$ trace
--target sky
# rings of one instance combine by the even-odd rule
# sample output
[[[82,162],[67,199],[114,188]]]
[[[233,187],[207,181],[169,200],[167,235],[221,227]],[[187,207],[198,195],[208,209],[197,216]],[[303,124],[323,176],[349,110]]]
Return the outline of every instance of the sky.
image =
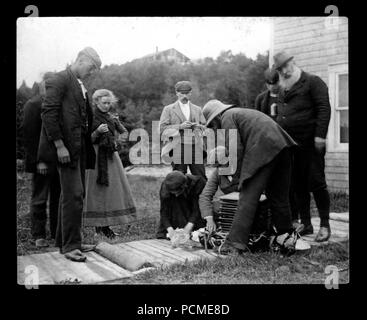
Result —
[[[233,54],[243,53],[250,58],[255,58],[258,53],[264,54],[270,47],[270,18],[242,17],[48,17],[29,17],[17,19],[17,88],[25,79],[27,86],[32,86],[35,81],[39,82],[46,71],[60,71],[64,69],[67,63],[72,63],[80,50],[87,46],[93,47],[101,57],[102,66],[113,64],[121,64],[154,52],[157,46],[159,51],[174,48],[193,60],[206,57],[216,58],[222,51],[231,50]]]

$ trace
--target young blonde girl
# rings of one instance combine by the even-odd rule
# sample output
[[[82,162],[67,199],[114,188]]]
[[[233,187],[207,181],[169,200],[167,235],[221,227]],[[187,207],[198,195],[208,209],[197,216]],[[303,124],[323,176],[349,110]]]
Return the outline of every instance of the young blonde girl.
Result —
[[[117,101],[114,95],[111,91],[104,89],[98,89],[93,95],[93,103],[95,107],[92,129],[92,140],[97,156],[96,166],[94,170],[87,170],[86,175],[86,194],[84,202],[83,217],[83,226],[96,226],[96,232],[104,235],[113,239],[117,235],[109,226],[120,225],[131,222],[136,219],[136,207],[126,175],[121,160],[117,151],[117,139],[119,135],[128,133],[126,129],[120,122],[117,117],[112,116],[110,112],[112,105]]]

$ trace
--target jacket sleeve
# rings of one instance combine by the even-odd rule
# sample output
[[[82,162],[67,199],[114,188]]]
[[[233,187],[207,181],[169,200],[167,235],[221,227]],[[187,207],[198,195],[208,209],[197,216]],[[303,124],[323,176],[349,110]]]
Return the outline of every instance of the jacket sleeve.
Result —
[[[313,101],[316,115],[316,125],[315,136],[325,139],[327,134],[330,118],[331,110],[328,91],[328,87],[327,86],[322,79],[317,76],[311,77],[310,86],[311,97]]]
[[[60,116],[60,112],[65,88],[64,89],[63,79],[57,75],[47,80],[45,84],[46,88],[46,93],[44,101],[42,105],[42,111],[41,115],[43,124],[47,135],[47,138],[52,141],[63,139],[62,133],[59,120]]]
[[[162,184],[160,192],[160,215],[161,223],[165,229],[172,226],[171,224],[169,210],[170,212],[170,201],[169,197],[163,195],[163,192],[162,188],[164,187],[163,184]]]
[[[127,132],[128,131],[118,119],[115,120],[115,125],[116,129],[118,132],[118,133],[122,134]]]
[[[202,217],[213,216],[213,199],[217,191],[219,185],[219,181],[218,170],[215,170],[210,176],[202,192],[199,197],[199,205]]]
[[[36,137],[40,135],[42,121],[41,123],[40,110],[35,103],[31,101],[27,101],[24,107],[24,111],[23,120],[21,126],[21,137],[26,147]]]
[[[260,94],[256,97],[254,105],[254,109],[259,110],[257,111],[261,111],[261,99],[262,101],[261,96],[261,94]]]
[[[199,200],[199,196],[204,188],[206,183],[206,180],[202,177],[199,178],[201,179],[198,179],[194,188],[194,191],[192,195],[192,210],[189,218],[188,221],[194,224],[195,224],[200,216]]]
[[[181,124],[171,124],[170,115],[170,110],[169,110],[166,105],[163,110],[160,119],[159,126],[160,134],[161,134],[167,129],[173,129],[178,132],[180,125]]]

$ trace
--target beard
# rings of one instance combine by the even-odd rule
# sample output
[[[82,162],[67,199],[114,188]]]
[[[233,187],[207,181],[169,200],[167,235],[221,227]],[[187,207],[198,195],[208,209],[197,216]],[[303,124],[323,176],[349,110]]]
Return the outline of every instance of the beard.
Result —
[[[282,75],[280,75],[279,80],[279,85],[282,90],[289,90],[299,79],[301,75],[301,69],[296,66],[294,66],[294,70],[292,74],[289,78],[286,78]]]

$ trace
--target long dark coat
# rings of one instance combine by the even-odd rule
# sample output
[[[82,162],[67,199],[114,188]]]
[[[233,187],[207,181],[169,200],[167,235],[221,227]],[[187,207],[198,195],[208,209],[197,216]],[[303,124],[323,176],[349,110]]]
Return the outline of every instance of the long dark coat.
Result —
[[[221,119],[221,129],[237,129],[238,134],[237,139],[237,153],[238,161],[241,170],[240,174],[239,189],[241,189],[244,181],[250,178],[262,167],[272,161],[279,152],[285,148],[297,145],[295,141],[274,121],[270,117],[259,111],[245,108],[231,108],[223,112]]]
[[[330,118],[331,110],[328,91],[328,87],[320,77],[302,71],[300,78],[291,88],[289,91],[281,91],[279,96],[280,102],[278,109],[278,114],[276,121],[286,132],[290,134],[295,141],[301,145],[313,145],[315,136],[317,137],[326,138]]]
[[[62,139],[70,154],[71,160],[68,166],[75,167],[82,151],[82,128],[86,127],[85,143],[86,169],[94,169],[95,165],[95,152],[91,140],[91,129],[93,118],[93,113],[90,105],[88,99],[84,100],[82,91],[76,77],[69,68],[58,73],[53,77],[46,80],[46,96],[42,108],[42,114],[43,128],[41,134],[38,155],[38,160],[47,163],[57,161],[57,152],[53,142],[58,139]]]
[[[24,144],[25,154],[25,172],[36,173],[37,155],[40,136],[41,129],[42,125],[41,115],[42,97],[38,94],[27,101],[24,107],[24,114],[21,129],[22,139]]]

